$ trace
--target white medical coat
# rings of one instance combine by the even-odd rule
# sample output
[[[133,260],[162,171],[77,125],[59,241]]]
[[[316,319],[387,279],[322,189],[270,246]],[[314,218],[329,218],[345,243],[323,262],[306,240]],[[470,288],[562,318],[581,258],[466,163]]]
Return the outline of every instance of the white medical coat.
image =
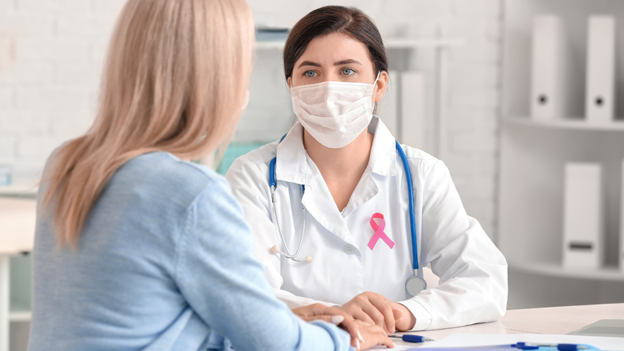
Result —
[[[440,279],[439,286],[425,290],[415,297],[410,297],[405,291],[405,281],[413,275],[411,235],[409,227],[408,189],[403,165],[395,145],[395,139],[380,119],[374,116],[368,131],[375,134],[368,166],[344,210],[340,213],[319,170],[303,148],[303,127],[297,122],[283,141],[270,143],[235,160],[226,176],[232,187],[255,237],[255,253],[265,268],[265,275],[278,297],[292,308],[319,302],[331,305],[343,304],[362,292],[372,291],[405,305],[416,318],[415,330],[445,328],[495,320],[504,315],[507,301],[507,262],[476,220],[467,215],[447,168],[443,162],[420,150],[407,146],[402,146],[408,160],[413,180],[418,255],[420,267],[431,265],[432,270]],[[313,263],[295,262],[269,250],[276,244],[285,252],[277,229],[269,184],[269,163],[276,155],[277,215],[288,248],[294,253],[300,240],[305,207],[305,235],[298,259],[312,254]],[[374,213],[381,213],[385,218],[385,233],[395,244],[393,249],[380,239],[372,250],[367,246],[374,233],[369,221]]]

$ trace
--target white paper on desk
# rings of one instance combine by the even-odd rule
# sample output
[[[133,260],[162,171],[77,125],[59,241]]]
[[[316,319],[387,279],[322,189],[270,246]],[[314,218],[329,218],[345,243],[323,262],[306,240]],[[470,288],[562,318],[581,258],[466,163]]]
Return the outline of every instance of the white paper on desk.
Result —
[[[396,344],[395,343],[395,348],[390,349],[385,346],[381,345],[376,346],[368,349],[366,350],[377,350],[396,351],[401,351],[412,350],[414,346],[407,346]]]
[[[624,351],[624,338],[568,335],[525,334],[464,334],[459,333],[452,334],[440,340],[424,344],[427,349],[434,348],[474,347],[510,344],[521,342],[549,344],[560,343],[589,344],[602,350],[619,351]]]

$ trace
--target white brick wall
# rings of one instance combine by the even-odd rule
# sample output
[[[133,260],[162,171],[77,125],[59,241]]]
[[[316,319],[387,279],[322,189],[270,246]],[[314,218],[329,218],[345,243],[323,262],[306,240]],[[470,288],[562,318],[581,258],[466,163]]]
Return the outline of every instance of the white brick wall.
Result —
[[[12,162],[20,173],[38,172],[51,151],[63,141],[81,134],[88,128],[93,119],[99,79],[108,39],[116,16],[124,1],[120,0],[0,0],[0,51],[4,47],[2,38],[12,37],[14,41],[14,64],[0,72],[0,162]],[[449,36],[464,38],[467,46],[452,50],[450,57],[450,73],[448,154],[444,160],[450,169],[468,212],[480,221],[488,233],[493,234],[496,222],[496,195],[498,144],[498,118],[500,106],[501,0],[340,0],[331,3],[359,7],[372,16],[385,36],[430,37],[435,35],[439,25],[446,25]],[[273,140],[286,131],[294,119],[287,90],[283,78],[280,51],[260,51],[258,55],[251,85],[251,99],[236,135],[239,140]],[[325,0],[294,1],[290,0],[248,0],[258,23],[262,25],[289,27],[310,10],[328,4]],[[412,55],[411,69],[423,70],[430,76],[433,65],[431,51]],[[4,53],[0,52],[0,71],[2,65]],[[435,126],[432,116],[426,125]]]
[[[17,174],[39,173],[47,157],[54,148],[64,141],[82,134],[91,124],[95,110],[98,83],[108,38],[116,16],[124,1],[118,0],[0,0],[0,38],[10,39],[13,53],[0,52],[0,64],[7,57],[14,62],[8,67],[0,66],[0,148],[0,162],[13,162]],[[0,44],[0,50],[7,46]]]

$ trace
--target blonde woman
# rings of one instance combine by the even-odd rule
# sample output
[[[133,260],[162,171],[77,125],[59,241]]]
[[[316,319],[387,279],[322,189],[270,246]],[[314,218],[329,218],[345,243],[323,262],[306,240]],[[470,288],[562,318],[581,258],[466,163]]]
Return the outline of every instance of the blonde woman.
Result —
[[[33,263],[33,315],[29,350],[222,350],[234,347],[238,350],[336,350],[363,349],[379,343],[393,345],[380,328],[355,322],[339,310],[319,305],[294,311],[306,320],[325,319],[340,323],[357,338],[322,320],[306,323],[275,298],[253,253],[253,240],[247,224],[224,179],[206,168],[189,162],[210,152],[230,137],[245,102],[252,61],[253,21],[245,0],[129,0],[123,10],[112,40],[102,87],[101,104],[95,124],[88,133],[61,146],[49,160],[41,186]]]

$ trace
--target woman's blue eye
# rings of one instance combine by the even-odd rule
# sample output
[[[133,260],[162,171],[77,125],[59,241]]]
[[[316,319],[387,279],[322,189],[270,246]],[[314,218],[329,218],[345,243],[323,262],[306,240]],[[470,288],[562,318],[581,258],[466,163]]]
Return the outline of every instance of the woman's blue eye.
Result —
[[[342,70],[343,75],[348,75],[346,76],[354,74],[355,72],[354,70],[349,68],[346,68]]]
[[[308,71],[304,72],[304,75],[310,78],[312,78],[316,76],[316,72],[312,71]]]

